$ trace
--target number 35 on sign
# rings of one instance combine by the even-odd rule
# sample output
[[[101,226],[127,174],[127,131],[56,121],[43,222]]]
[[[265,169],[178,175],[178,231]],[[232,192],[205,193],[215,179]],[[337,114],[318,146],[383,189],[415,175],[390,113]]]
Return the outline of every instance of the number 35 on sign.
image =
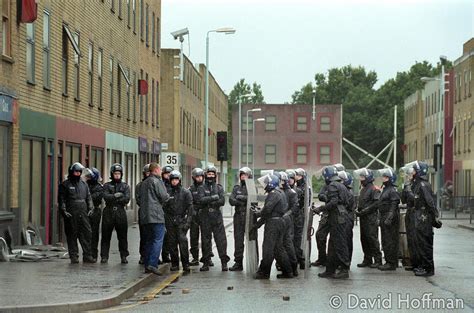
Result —
[[[166,153],[162,153],[161,156],[161,163],[162,167],[166,166],[170,166],[177,170],[179,170],[180,162],[180,157],[179,153],[174,153],[168,152]]]

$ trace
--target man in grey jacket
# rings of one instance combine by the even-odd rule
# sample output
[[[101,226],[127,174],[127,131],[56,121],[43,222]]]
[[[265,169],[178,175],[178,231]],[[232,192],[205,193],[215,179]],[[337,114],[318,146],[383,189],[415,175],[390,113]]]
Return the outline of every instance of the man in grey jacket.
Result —
[[[156,163],[151,163],[149,168],[150,176],[143,181],[140,187],[140,215],[139,217],[146,234],[145,245],[146,252],[145,263],[145,273],[153,273],[157,275],[161,275],[158,271],[158,261],[162,248],[164,235],[166,231],[165,226],[165,220],[164,216],[163,205],[170,199],[161,177],[161,167]]]

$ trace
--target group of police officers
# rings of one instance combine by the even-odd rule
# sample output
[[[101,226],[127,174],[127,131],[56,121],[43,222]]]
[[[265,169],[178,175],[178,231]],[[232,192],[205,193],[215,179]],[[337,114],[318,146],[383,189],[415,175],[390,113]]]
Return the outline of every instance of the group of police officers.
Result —
[[[273,260],[281,272],[277,278],[292,278],[298,275],[298,269],[305,269],[304,241],[312,238],[304,230],[305,220],[316,214],[321,215],[316,236],[318,258],[311,266],[325,266],[325,271],[317,275],[323,278],[347,279],[349,275],[353,249],[353,228],[356,217],[360,218],[360,237],[364,258],[358,267],[376,268],[382,271],[396,270],[398,266],[399,248],[400,200],[407,209],[405,221],[410,263],[405,269],[413,271],[416,276],[434,276],[433,249],[433,227],[441,228],[432,189],[427,179],[429,165],[418,160],[404,166],[401,170],[406,177],[402,193],[397,192],[397,174],[390,168],[377,171],[384,183],[380,187],[374,185],[374,171],[364,168],[354,171],[354,178],[360,180],[361,188],[357,203],[352,191],[353,176],[340,163],[324,167],[321,172],[325,182],[317,197],[324,205],[316,206],[311,203],[310,181],[304,169],[273,171],[258,180],[265,190],[266,198],[261,208],[254,204],[248,211],[249,192],[246,182],[254,177],[247,166],[239,170],[239,184],[235,185],[229,198],[230,205],[236,207],[233,218],[234,252],[234,264],[228,268],[227,242],[221,208],[225,203],[223,187],[217,183],[217,169],[213,166],[192,169],[193,184],[188,188],[183,187],[181,173],[168,166],[161,169],[157,163],[147,164],[143,169],[143,180],[135,187],[135,196],[139,210],[140,246],[140,264],[145,264],[145,271],[160,275],[158,268],[159,263],[171,263],[171,271],[179,271],[180,261],[184,272],[190,272],[190,266],[202,265],[199,271],[207,271],[213,266],[212,237],[216,244],[222,271],[242,271],[246,228],[253,225],[248,231],[256,239],[257,229],[265,224],[261,263],[255,275],[255,279],[269,279]],[[58,203],[63,217],[71,263],[79,263],[77,240],[82,246],[84,263],[96,263],[98,256],[99,228],[101,224],[101,263],[108,263],[111,236],[115,228],[117,234],[121,263],[128,263],[127,220],[126,207],[130,200],[130,188],[123,180],[123,166],[114,163],[110,170],[110,181],[102,185],[99,171],[95,168],[87,169],[75,162],[69,169],[68,178],[59,186]],[[379,226],[385,261],[383,265],[379,239]],[[187,231],[190,230],[190,250],[188,246]],[[250,214],[251,224],[246,223],[246,214]],[[199,238],[202,254],[199,259]]]

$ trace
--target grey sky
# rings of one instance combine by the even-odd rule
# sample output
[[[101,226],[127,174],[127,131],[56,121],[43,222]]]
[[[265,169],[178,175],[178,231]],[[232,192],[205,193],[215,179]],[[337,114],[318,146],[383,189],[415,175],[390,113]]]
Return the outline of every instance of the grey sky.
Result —
[[[363,0],[359,1],[279,0],[162,0],[162,48],[179,48],[179,42],[172,39],[171,32],[188,26],[190,32],[191,60],[195,63],[205,63],[205,37],[208,30],[228,26],[238,30],[235,35],[211,34],[210,43],[210,69],[227,94],[240,78],[261,83],[266,103],[281,103],[291,100],[291,94],[305,83],[312,81],[316,72],[325,72],[330,68],[349,64],[360,65],[377,72],[379,80],[377,86],[395,76],[397,72],[406,70],[416,61],[427,60],[436,64],[439,55],[446,55],[451,61],[462,55],[462,44],[474,35],[474,0]],[[184,53],[189,54],[186,37]]]

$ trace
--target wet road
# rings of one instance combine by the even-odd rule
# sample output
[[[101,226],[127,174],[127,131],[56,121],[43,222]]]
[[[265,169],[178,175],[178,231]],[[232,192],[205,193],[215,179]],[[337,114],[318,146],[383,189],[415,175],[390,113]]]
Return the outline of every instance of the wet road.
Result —
[[[273,270],[271,279],[267,281],[255,281],[244,272],[221,272],[218,257],[214,258],[215,267],[206,273],[200,273],[196,266],[191,274],[184,276],[177,274],[162,282],[141,291],[118,307],[112,308],[108,311],[151,312],[309,312],[334,311],[335,307],[343,311],[357,312],[362,311],[420,311],[424,307],[430,311],[434,308],[445,308],[452,304],[458,311],[469,312],[474,311],[474,247],[472,243],[474,232],[457,228],[455,221],[445,221],[442,229],[435,232],[435,248],[436,276],[428,278],[415,277],[411,272],[407,272],[400,268],[395,272],[384,272],[374,269],[359,269],[354,265],[362,260],[358,225],[354,229],[354,253],[350,279],[343,281],[323,279],[316,276],[325,268],[311,268],[309,278],[304,280],[302,273],[297,279],[283,280],[276,279],[276,270]],[[232,228],[228,228],[228,254],[232,257],[233,247]],[[312,250],[312,261],[316,259],[316,251]],[[289,301],[284,301],[282,296],[289,296]]]

